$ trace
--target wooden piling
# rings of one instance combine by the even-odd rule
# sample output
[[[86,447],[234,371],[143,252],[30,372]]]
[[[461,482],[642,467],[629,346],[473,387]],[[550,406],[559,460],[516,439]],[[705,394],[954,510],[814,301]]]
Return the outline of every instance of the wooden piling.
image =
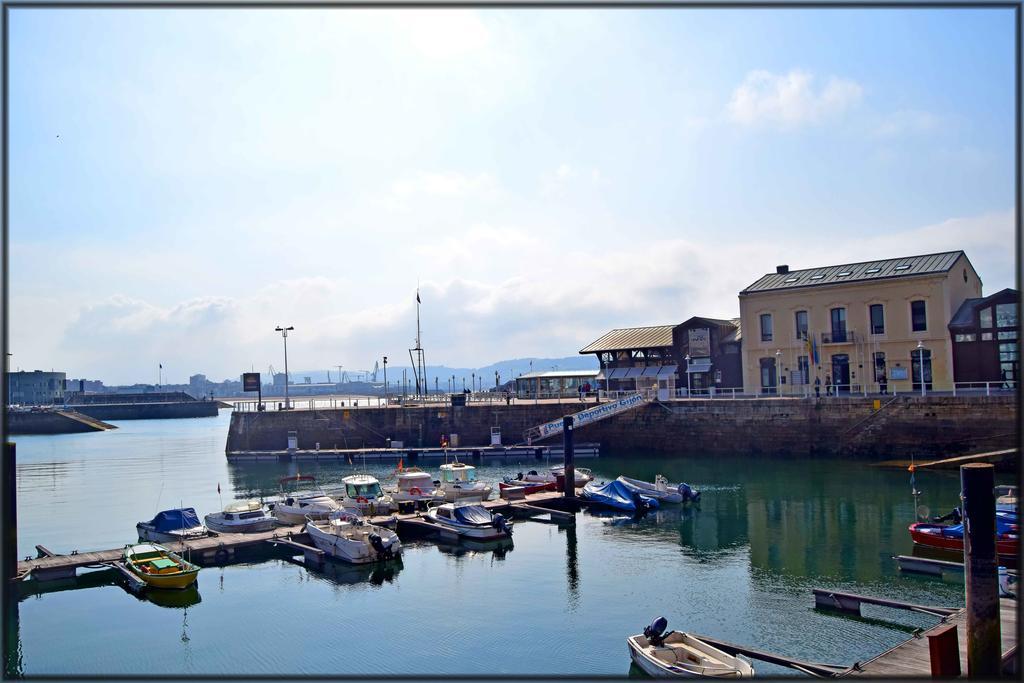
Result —
[[[964,516],[964,556],[967,623],[967,675],[971,678],[997,678],[1000,674],[1001,646],[999,598],[995,535],[994,465],[985,463],[972,463],[961,466],[961,480]]]
[[[16,476],[16,443],[6,442],[2,466],[4,485],[4,510],[6,521],[3,532],[3,552],[4,556],[3,567],[3,581],[8,584],[17,574],[17,563],[18,559],[17,546],[17,499]]]
[[[930,672],[933,678],[952,678],[959,677],[961,673],[960,662],[960,656],[956,625],[949,623],[935,629],[927,635],[930,660]]]
[[[571,415],[563,417],[563,438],[564,460],[564,482],[563,486],[565,498],[570,499],[575,498],[575,480],[574,457],[573,430],[574,419]]]

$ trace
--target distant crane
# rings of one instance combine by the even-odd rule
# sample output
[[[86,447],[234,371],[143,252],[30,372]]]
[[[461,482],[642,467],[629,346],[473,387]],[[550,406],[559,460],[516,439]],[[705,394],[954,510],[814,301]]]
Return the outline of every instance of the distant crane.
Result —
[[[377,380],[377,374],[379,365],[378,361],[375,361],[374,370],[373,368],[372,375],[372,382],[376,382]]]

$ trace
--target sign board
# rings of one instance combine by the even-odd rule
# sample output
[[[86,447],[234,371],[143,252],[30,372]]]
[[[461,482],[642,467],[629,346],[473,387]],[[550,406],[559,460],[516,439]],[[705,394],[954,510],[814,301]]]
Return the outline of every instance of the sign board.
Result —
[[[698,357],[711,357],[710,346],[710,334],[709,328],[688,329],[689,338],[688,343],[688,352],[691,358]]]
[[[909,377],[908,368],[900,367],[892,367],[889,372],[889,378],[892,380],[907,380]]]
[[[251,372],[249,373],[243,373],[242,375],[243,391],[249,392],[250,391],[259,391],[261,386],[260,377],[260,373],[256,372]]]
[[[574,429],[635,407],[645,402],[645,398],[640,394],[633,394],[622,399],[582,411],[574,415]],[[537,428],[539,433],[538,439],[563,432],[563,419],[559,419],[546,423]]]

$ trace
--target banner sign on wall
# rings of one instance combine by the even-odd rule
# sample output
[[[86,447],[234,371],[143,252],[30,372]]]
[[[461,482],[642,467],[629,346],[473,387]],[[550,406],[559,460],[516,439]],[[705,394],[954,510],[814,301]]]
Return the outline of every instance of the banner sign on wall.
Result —
[[[710,346],[710,332],[708,328],[688,329],[689,338],[688,347],[688,352],[691,358],[704,357],[711,357]]]

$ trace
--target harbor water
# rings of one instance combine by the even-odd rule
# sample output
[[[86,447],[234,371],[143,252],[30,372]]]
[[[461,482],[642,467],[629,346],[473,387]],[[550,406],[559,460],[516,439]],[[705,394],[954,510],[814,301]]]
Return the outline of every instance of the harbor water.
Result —
[[[671,627],[812,661],[846,665],[872,657],[938,620],[932,616],[868,606],[862,619],[815,610],[812,588],[828,588],[924,604],[962,606],[962,582],[899,573],[892,555],[913,553],[907,526],[915,520],[915,504],[939,516],[958,504],[958,472],[919,470],[915,486],[923,492],[915,503],[907,471],[838,460],[761,459],[738,453],[730,457],[657,457],[641,453],[612,453],[576,464],[592,468],[600,481],[622,474],[651,481],[659,473],[703,491],[699,507],[668,506],[642,519],[580,512],[573,527],[517,521],[512,544],[479,547],[408,541],[401,559],[384,566],[355,568],[330,561],[323,570],[308,568],[276,550],[221,567],[203,567],[197,589],[138,598],[125,591],[108,571],[83,571],[78,580],[22,585],[6,658],[8,674],[41,675],[279,675],[524,674],[634,675],[624,639],[663,614]],[[275,496],[280,476],[312,473],[327,490],[358,469],[376,475],[387,485],[394,463],[227,463],[224,450],[230,412],[223,409],[218,418],[124,421],[107,433],[17,437],[18,557],[34,556],[36,543],[59,553],[120,547],[135,540],[135,523],[183,503],[204,516],[233,500]],[[528,461],[480,465],[477,476],[489,481],[556,462]],[[793,675],[792,671],[755,661],[758,674]]]

